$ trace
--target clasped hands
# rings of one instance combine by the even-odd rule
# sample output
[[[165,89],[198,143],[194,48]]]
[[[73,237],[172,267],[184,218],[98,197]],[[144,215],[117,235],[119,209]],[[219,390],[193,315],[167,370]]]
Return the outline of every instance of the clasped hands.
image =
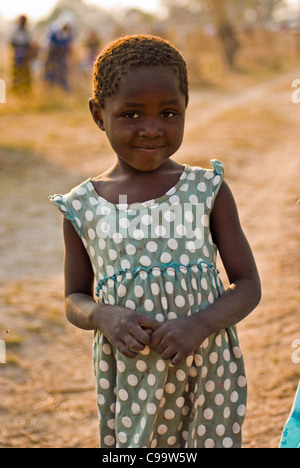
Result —
[[[200,322],[199,317],[191,316],[171,320],[161,323],[151,317],[123,307],[113,306],[108,306],[109,310],[104,319],[102,318],[99,328],[110,342],[113,345],[125,356],[129,358],[135,358],[138,352],[143,351],[146,345],[152,346],[161,356],[165,360],[170,360],[171,364],[175,366],[179,364],[195,351],[207,337],[199,324]]]

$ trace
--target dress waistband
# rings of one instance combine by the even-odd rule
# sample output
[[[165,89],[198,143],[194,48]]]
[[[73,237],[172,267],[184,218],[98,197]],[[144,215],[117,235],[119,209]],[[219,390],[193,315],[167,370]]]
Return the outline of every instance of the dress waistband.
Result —
[[[169,262],[163,266],[155,265],[150,267],[146,267],[140,266],[134,269],[129,268],[123,269],[111,276],[107,276],[97,282],[96,295],[98,298],[103,287],[107,284],[109,280],[116,280],[118,276],[123,275],[127,273],[131,273],[134,279],[141,271],[148,273],[152,272],[155,268],[163,272],[170,268],[175,271],[179,271],[182,267],[187,271],[194,266],[198,267],[198,269],[203,271],[203,269],[210,269],[216,276],[220,273],[214,265],[206,262],[202,260],[196,263],[191,263],[187,265],[184,265],[180,263]]]

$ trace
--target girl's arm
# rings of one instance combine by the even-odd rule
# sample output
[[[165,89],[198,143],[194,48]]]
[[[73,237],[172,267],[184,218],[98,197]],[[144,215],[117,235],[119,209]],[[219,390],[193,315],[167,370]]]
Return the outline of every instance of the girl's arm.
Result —
[[[230,283],[228,290],[213,304],[190,317],[169,321],[162,325],[151,337],[151,343],[161,355],[163,359],[171,359],[172,365],[177,365],[200,346],[206,338],[212,334],[235,325],[247,316],[260,302],[261,294],[260,280],[251,249],[241,227],[235,201],[227,184],[223,182],[211,213],[210,226],[214,242],[217,246]]]
[[[65,247],[64,269],[65,273],[65,309],[68,320],[74,325],[82,329],[88,330],[99,329],[106,337],[121,353],[130,358],[136,357],[136,352],[143,350],[146,344],[149,344],[150,340],[149,334],[159,326],[158,322],[152,318],[123,307],[113,306],[96,302],[93,297],[94,287],[94,274],[90,260],[81,240],[70,222],[65,217],[63,223],[63,228]],[[148,333],[143,329],[148,329]]]

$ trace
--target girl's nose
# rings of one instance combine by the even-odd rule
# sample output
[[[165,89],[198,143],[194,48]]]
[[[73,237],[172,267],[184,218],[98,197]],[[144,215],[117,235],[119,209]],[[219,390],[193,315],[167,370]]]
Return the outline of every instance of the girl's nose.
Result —
[[[161,127],[161,122],[156,120],[157,119],[146,119],[148,120],[144,120],[142,125],[139,130],[139,136],[142,137],[146,137],[152,139],[159,137],[163,135],[163,131]]]

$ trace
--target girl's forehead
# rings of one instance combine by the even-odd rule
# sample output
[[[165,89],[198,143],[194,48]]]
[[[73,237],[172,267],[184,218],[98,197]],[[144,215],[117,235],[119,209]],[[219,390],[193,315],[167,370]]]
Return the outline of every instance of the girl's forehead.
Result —
[[[122,78],[120,85],[118,94],[121,96],[128,95],[136,95],[142,92],[143,94],[150,93],[157,94],[164,93],[176,95],[182,95],[178,75],[170,67],[160,66],[152,66],[148,67],[142,66],[144,67],[135,67],[129,70]]]

